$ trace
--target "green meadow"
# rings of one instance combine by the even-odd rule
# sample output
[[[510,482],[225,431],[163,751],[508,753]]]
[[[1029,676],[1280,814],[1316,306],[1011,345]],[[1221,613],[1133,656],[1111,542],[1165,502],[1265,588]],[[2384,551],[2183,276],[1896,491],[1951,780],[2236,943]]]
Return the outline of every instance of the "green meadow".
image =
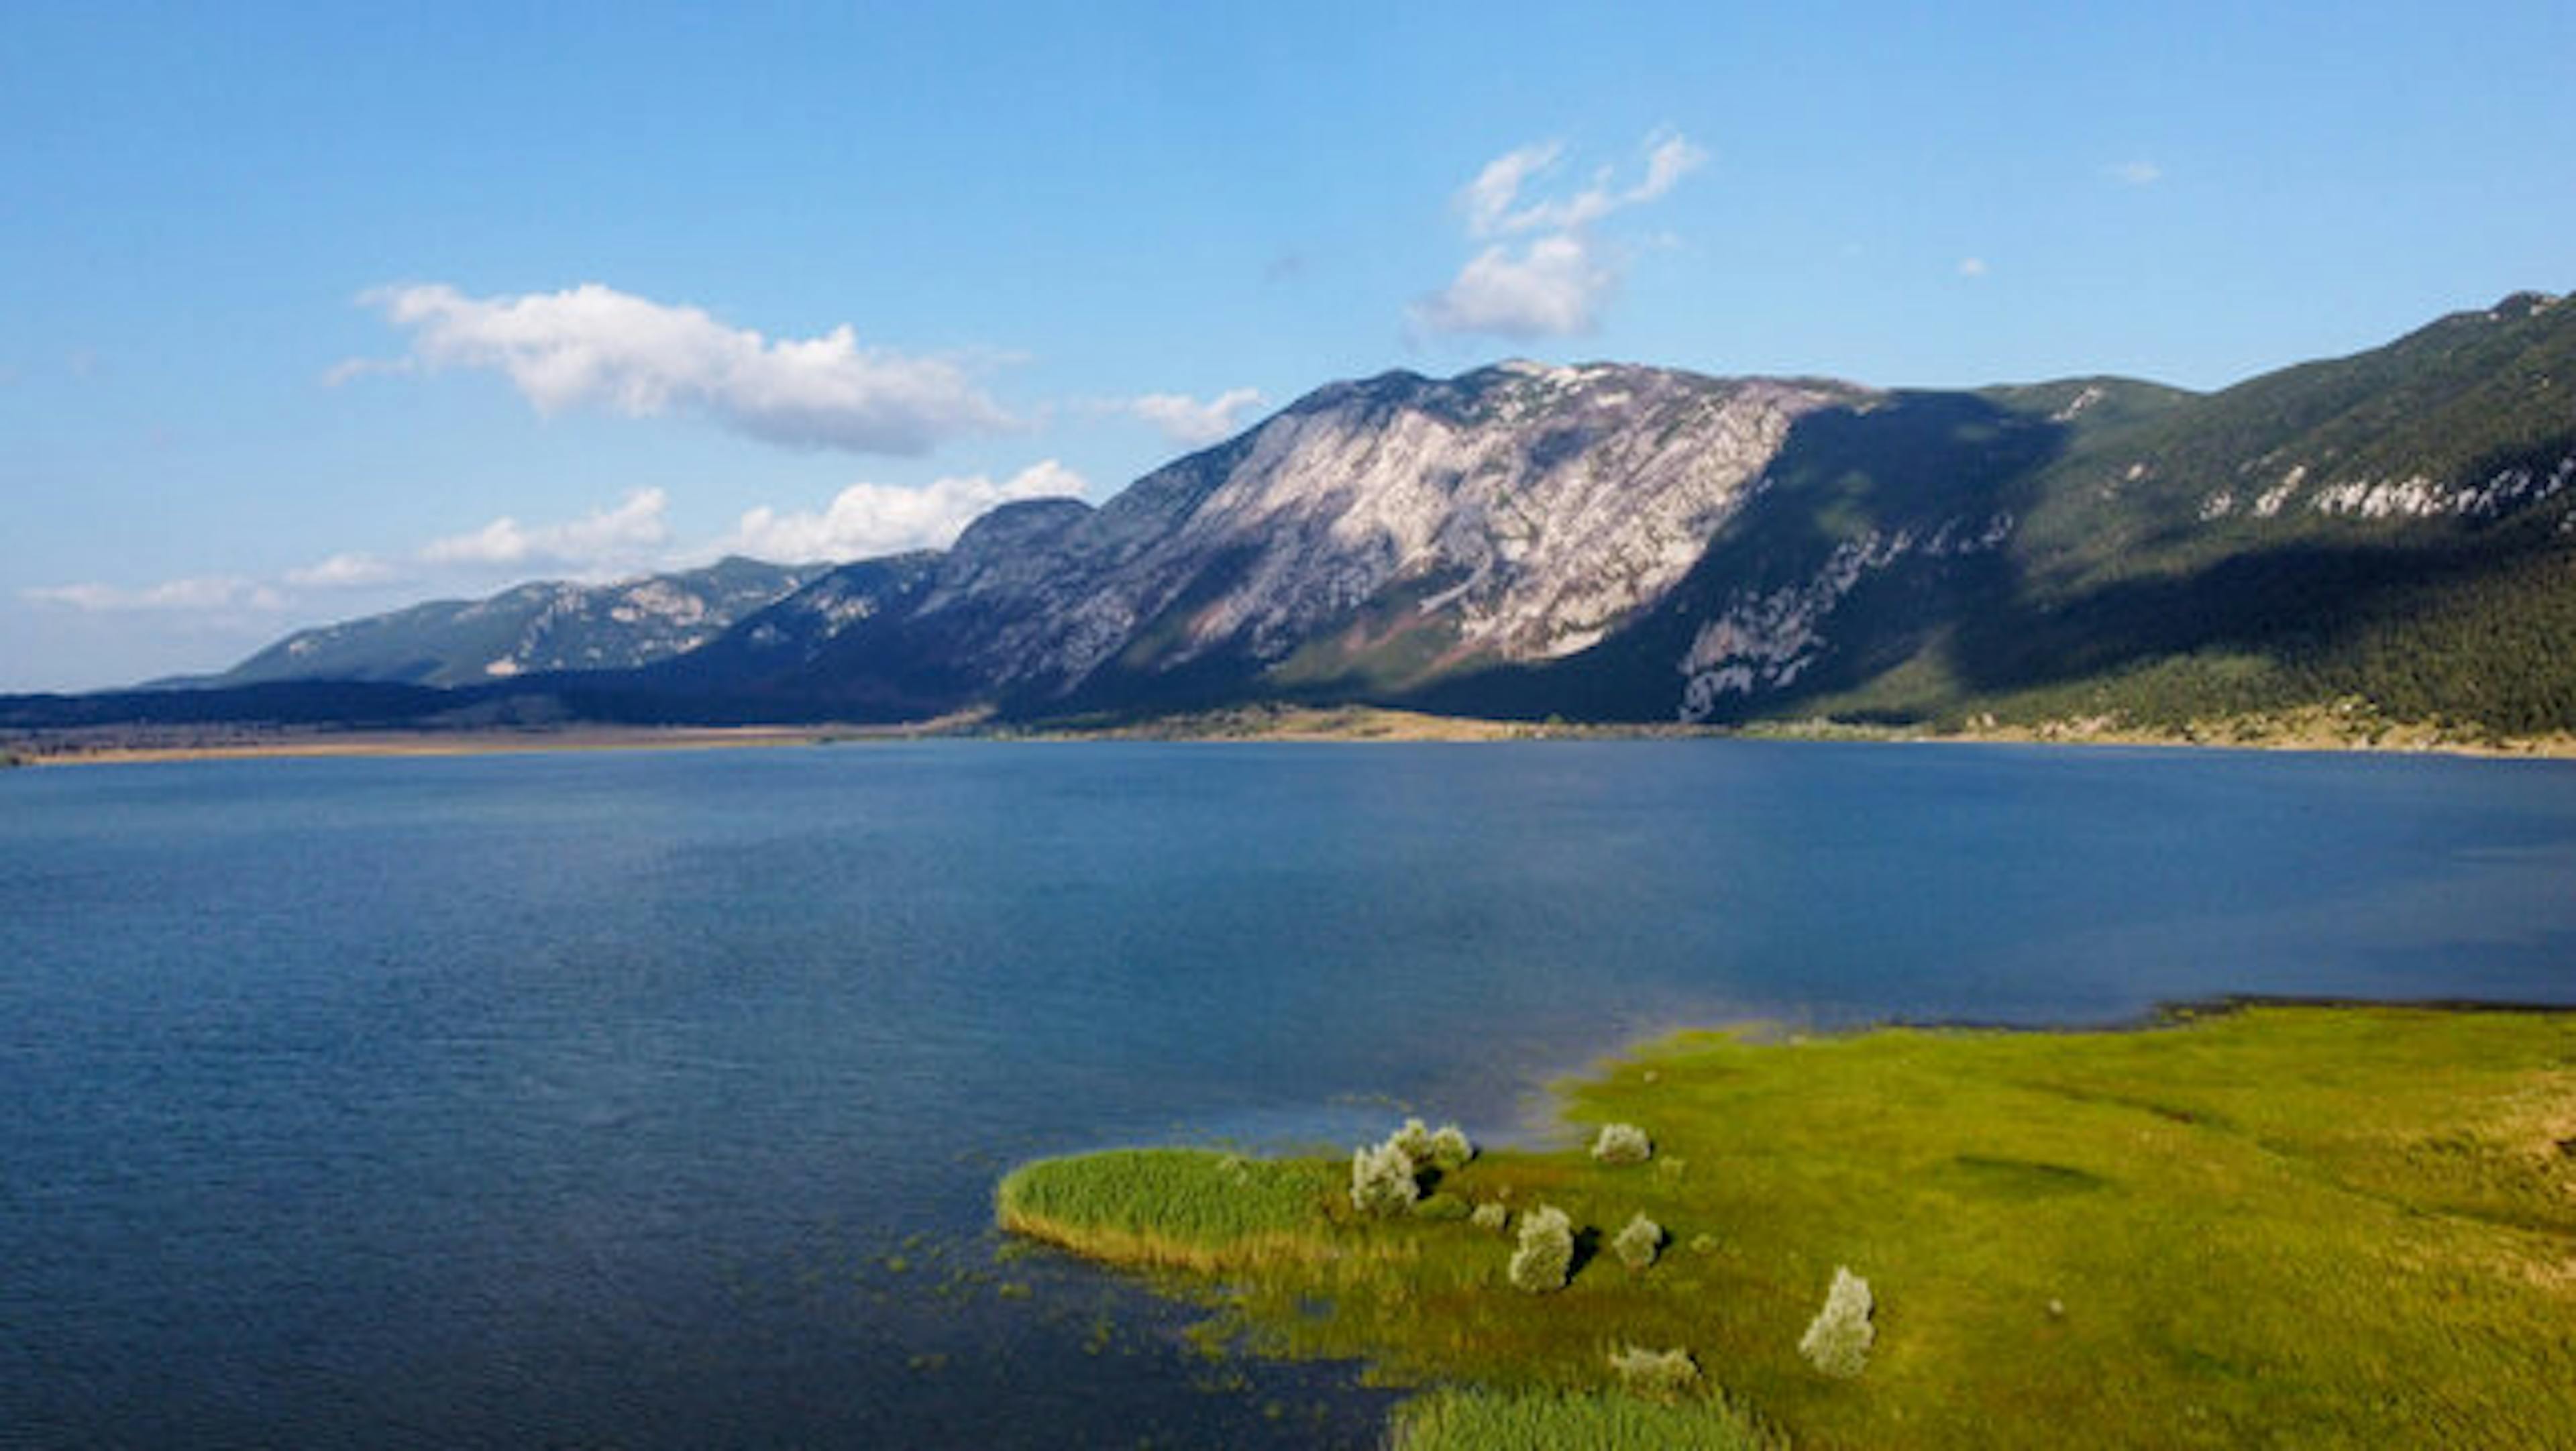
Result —
[[[1817,1039],[1703,1031],[1661,1040],[1563,1087],[1564,1143],[1483,1153],[1460,1169],[1423,1172],[1418,1209],[1377,1216],[1354,1208],[1346,1160],[1253,1160],[1198,1150],[1119,1151],[1025,1165],[997,1191],[1004,1228],[1154,1275],[1156,1284],[1209,1306],[1206,1339],[1269,1355],[1363,1357],[1380,1380],[1424,1389],[1396,1418],[1402,1446],[2576,1445],[2576,1015],[2401,1008],[2253,1006],[2108,1033],[1889,1029]],[[1828,1375],[1799,1351],[1839,1268],[1867,1281],[1872,1305],[1866,1364],[1855,1377]],[[1563,1210],[1576,1228],[1573,1271],[1560,1288],[1533,1293],[1508,1278],[1518,1225],[1542,1205]],[[1606,1164],[1587,1152],[1598,1124],[1633,1123],[1654,1142],[1645,1163]],[[1664,1232],[1652,1262],[1636,1267],[1612,1242],[1641,1213]],[[1635,1366],[1681,1367],[1649,1382]]]

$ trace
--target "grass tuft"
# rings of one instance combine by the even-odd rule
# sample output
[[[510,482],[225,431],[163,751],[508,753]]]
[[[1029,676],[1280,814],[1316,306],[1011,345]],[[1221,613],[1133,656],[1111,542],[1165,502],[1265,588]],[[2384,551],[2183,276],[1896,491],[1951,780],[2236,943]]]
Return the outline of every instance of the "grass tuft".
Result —
[[[1686,1349],[1678,1348],[1656,1351],[1630,1345],[1610,1353],[1609,1364],[1621,1387],[1631,1393],[1655,1401],[1672,1402],[1696,1387],[1700,1379],[1700,1369]]]
[[[1719,1401],[1666,1404],[1624,1396],[1591,1396],[1542,1391],[1442,1390],[1415,1398],[1399,1408],[1393,1444],[1397,1451],[1594,1451],[1779,1451],[1785,1445],[1745,1414]]]
[[[1195,1149],[1127,1149],[1036,1161],[1011,1172],[997,1188],[997,1218],[1001,1227],[1100,1259],[1205,1269],[1306,1252],[1310,1243],[1300,1235],[1321,1222],[1320,1204],[1329,1192],[1328,1170],[1309,1160],[1248,1160],[1235,1155]]]

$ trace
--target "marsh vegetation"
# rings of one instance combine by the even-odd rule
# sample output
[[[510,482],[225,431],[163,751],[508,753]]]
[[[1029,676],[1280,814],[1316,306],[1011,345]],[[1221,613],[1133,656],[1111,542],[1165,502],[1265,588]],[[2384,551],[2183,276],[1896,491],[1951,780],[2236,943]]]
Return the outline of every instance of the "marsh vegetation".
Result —
[[[1438,1192],[1471,1207],[1463,1221],[1361,1212],[1336,1163],[1127,1151],[1031,1165],[1002,1184],[1002,1223],[1111,1262],[1179,1266],[1225,1276],[1165,1282],[1203,1297],[1224,1333],[1266,1353],[1366,1357],[1383,1379],[1438,1388],[1399,1418],[1403,1445],[1757,1445],[1773,1435],[1816,1446],[2568,1444],[2576,1429],[2576,1019],[2560,1014],[2254,1006],[2122,1033],[1886,1030],[1819,1040],[1702,1032],[1661,1041],[1565,1090],[1582,1147],[1493,1150],[1438,1178]],[[1620,1123],[1652,1135],[1651,1167],[1595,1156],[1598,1127]]]

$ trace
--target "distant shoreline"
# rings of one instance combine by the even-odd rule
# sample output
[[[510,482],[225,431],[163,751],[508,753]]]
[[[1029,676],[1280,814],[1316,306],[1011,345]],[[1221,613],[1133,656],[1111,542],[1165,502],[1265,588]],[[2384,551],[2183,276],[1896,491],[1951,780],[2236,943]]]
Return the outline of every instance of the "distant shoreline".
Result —
[[[818,733],[810,728],[747,727],[674,729],[601,727],[530,730],[378,731],[327,732],[233,730],[202,739],[158,741],[141,732],[59,732],[13,742],[5,748],[20,766],[39,767],[262,759],[443,757],[537,752],[732,749],[814,743]]]
[[[2338,730],[2326,716],[2225,724],[2181,730],[2145,730],[2085,721],[1943,730],[1855,725],[1830,721],[1770,722],[1741,727],[1497,720],[1365,707],[1255,706],[1131,721],[1066,721],[1003,726],[971,715],[893,726],[820,725],[711,727],[591,726],[342,731],[256,727],[103,727],[31,732],[0,740],[0,761],[36,766],[288,758],[429,757],[560,751],[724,749],[926,739],[1059,743],[1150,741],[1181,743],[1461,743],[1521,741],[1726,739],[1908,744],[1969,744],[2329,752],[2504,759],[2576,760],[2576,735],[2476,740],[2424,726],[2379,727],[2368,733]]]

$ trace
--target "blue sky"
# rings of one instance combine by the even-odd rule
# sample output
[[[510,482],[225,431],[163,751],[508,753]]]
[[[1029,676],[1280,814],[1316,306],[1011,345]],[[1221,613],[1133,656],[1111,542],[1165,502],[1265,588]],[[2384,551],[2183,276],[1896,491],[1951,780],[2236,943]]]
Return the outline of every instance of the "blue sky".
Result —
[[[89,688],[226,664],[292,627],[538,577],[627,573],[742,549],[842,556],[933,542],[996,499],[1068,489],[1092,497],[1325,381],[1398,367],[1445,375],[1505,356],[1643,361],[1720,373],[1823,372],[1879,384],[1972,384],[2106,370],[2208,388],[2304,358],[2354,350],[2518,288],[2576,288],[2576,5],[2519,6],[1731,6],[970,5],[744,9],[13,5],[0,23],[0,689]]]

